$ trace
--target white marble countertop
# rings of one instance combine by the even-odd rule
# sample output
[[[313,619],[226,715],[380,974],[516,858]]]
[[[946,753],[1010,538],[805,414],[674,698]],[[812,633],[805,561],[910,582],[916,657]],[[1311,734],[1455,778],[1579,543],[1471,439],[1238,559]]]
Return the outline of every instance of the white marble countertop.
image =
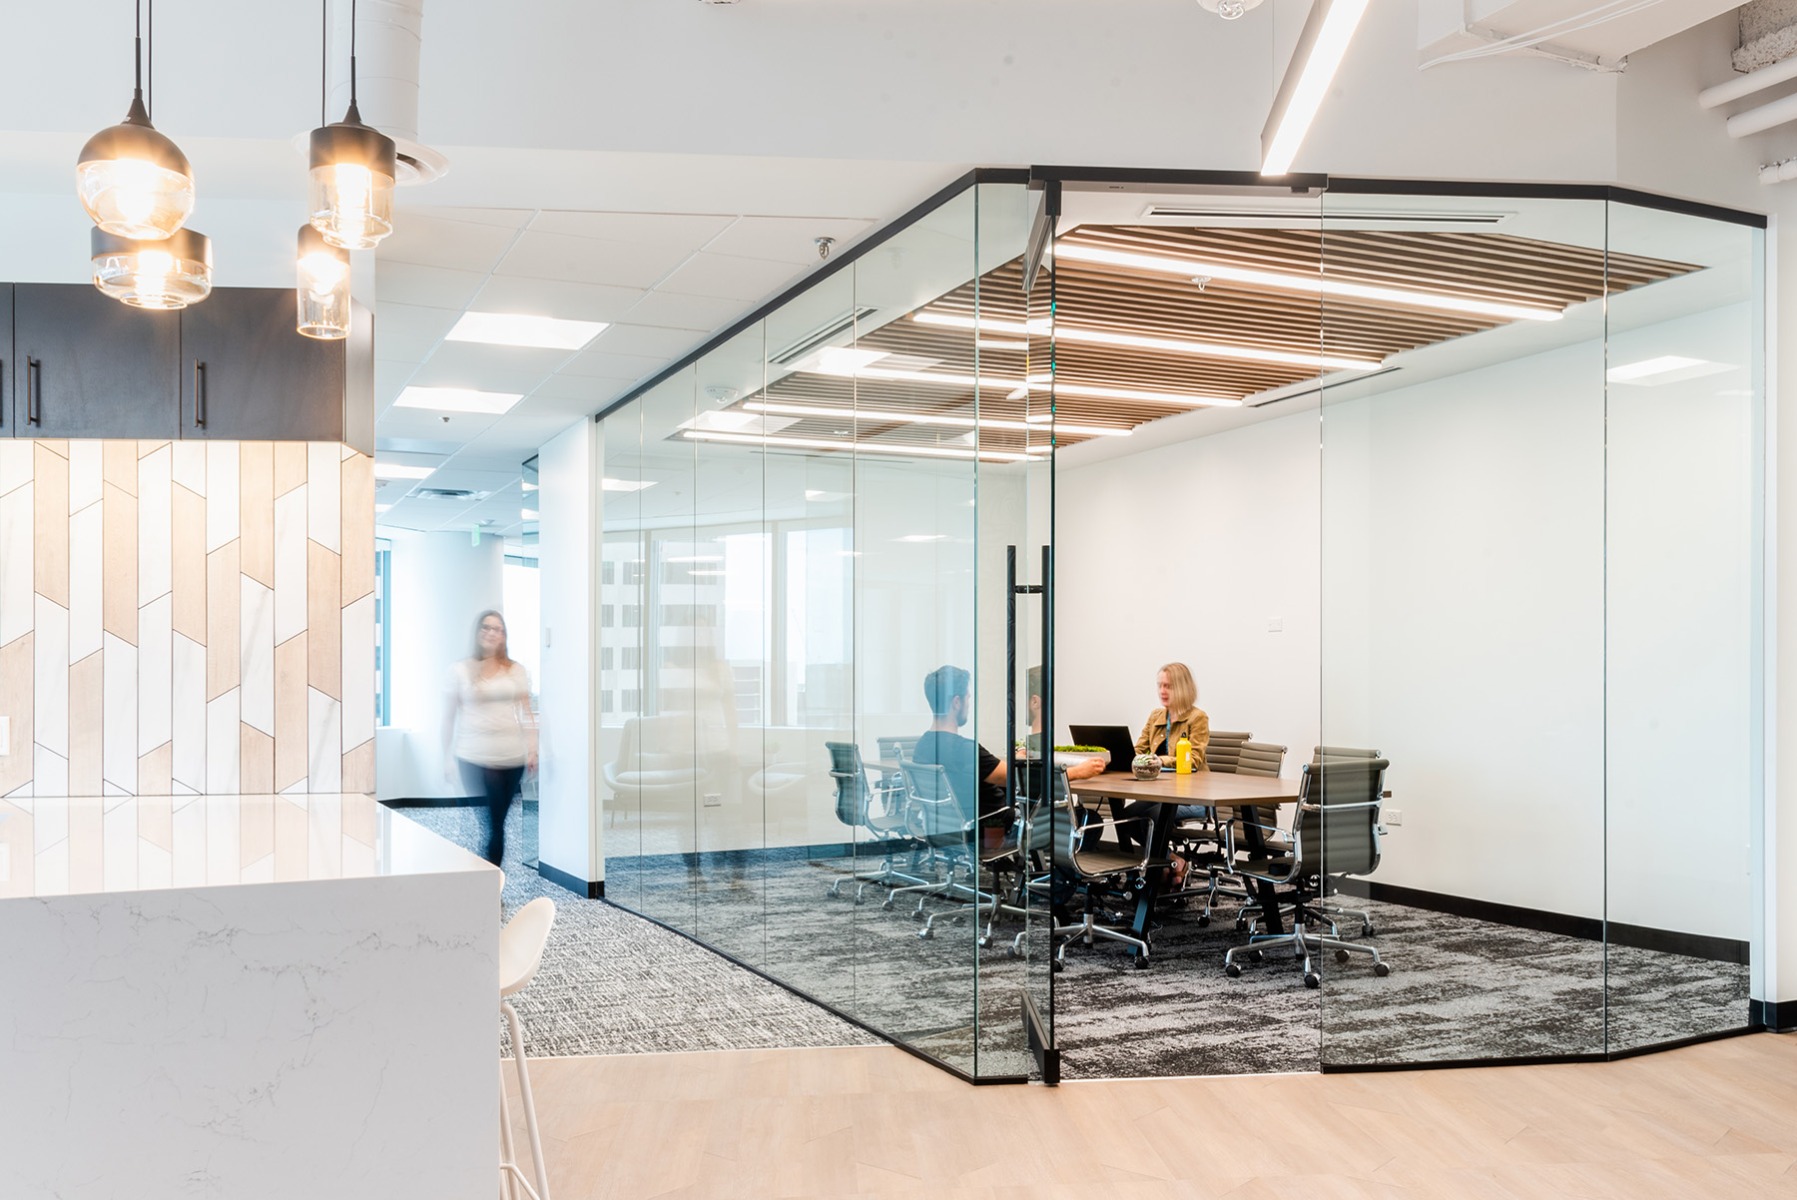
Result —
[[[35,897],[492,871],[497,894],[498,870],[478,857],[362,794],[129,797],[37,797],[0,800],[0,900]]]

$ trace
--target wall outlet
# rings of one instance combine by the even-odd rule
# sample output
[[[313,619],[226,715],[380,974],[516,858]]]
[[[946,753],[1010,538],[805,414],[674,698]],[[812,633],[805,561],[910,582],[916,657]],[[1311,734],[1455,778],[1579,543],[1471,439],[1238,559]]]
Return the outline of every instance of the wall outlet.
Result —
[[[1404,823],[1402,810],[1393,808],[1384,808],[1381,814],[1382,823],[1391,826],[1400,826]]]
[[[703,806],[709,808],[721,806],[723,798],[721,793],[705,793],[703,796]]]
[[[1270,633],[1279,633],[1283,631],[1283,617],[1270,617],[1267,622],[1267,631]]]
[[[0,716],[0,756],[10,755],[10,716]]]

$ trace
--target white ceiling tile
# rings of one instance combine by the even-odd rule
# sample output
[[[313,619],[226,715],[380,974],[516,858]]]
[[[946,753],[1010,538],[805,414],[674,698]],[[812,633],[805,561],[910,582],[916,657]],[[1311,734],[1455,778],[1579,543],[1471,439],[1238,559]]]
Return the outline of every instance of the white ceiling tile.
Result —
[[[820,262],[814,239],[825,236],[837,239],[831,253],[839,252],[875,224],[872,220],[828,218],[776,217],[744,217],[704,247],[706,252],[787,262],[799,266],[810,266]]]
[[[386,406],[399,394],[417,368],[417,363],[377,360],[375,367],[375,397],[377,410]]]
[[[412,456],[429,456],[431,461],[440,461],[465,450],[462,443],[456,440],[437,440],[433,438],[402,438],[377,435],[376,444],[378,457],[400,461]]]
[[[652,241],[683,244],[696,249],[730,228],[737,218],[727,215],[597,212],[561,210],[545,210],[538,213],[530,224],[530,230],[615,241]]]
[[[390,407],[377,418],[376,427],[377,441],[386,439],[453,440],[465,443],[487,432],[499,418],[493,414],[439,413],[427,410]]]
[[[571,357],[567,351],[498,346],[475,343],[450,342],[444,344],[421,365],[411,381],[414,386],[441,386],[471,388],[488,391],[528,394]]]
[[[641,289],[554,280],[494,275],[480,290],[471,306],[476,310],[548,316],[561,319],[616,322],[647,294]]]
[[[646,293],[625,315],[631,324],[687,329],[708,332],[721,328],[746,313],[749,306],[739,300],[669,293],[659,290]]]
[[[641,379],[658,371],[668,363],[669,357],[660,355],[650,356],[605,353],[594,348],[583,352],[572,362],[563,366],[557,374],[580,377]]]
[[[664,279],[659,287],[661,291],[750,302],[762,299],[799,277],[802,271],[790,263],[699,252]]]
[[[418,214],[422,216],[501,227],[513,230],[522,229],[537,212],[533,208],[491,208],[423,205],[412,205],[400,203],[401,215]],[[402,198],[406,195],[403,190],[399,194]]]
[[[377,263],[376,284],[377,316],[380,304],[395,303],[459,310],[465,308],[486,280],[485,273],[456,270],[405,263]]]
[[[612,241],[568,236],[530,230],[523,234],[501,263],[497,273],[509,277],[524,277],[645,289],[654,285],[693,253],[696,248],[689,240]]]
[[[570,406],[584,405],[583,411],[593,411],[607,400],[632,385],[638,377],[603,376],[579,376],[563,373],[548,379],[532,393],[526,402],[533,403],[540,401],[556,406],[561,410],[568,410]]]
[[[423,361],[459,318],[461,309],[436,308],[398,303],[383,303],[377,300],[377,318],[375,324],[375,340],[377,359],[414,363]]]
[[[494,268],[517,234],[515,228],[455,220],[403,211],[396,215],[392,234],[382,241],[377,251],[378,263],[405,263],[486,273]]]
[[[700,344],[707,335],[702,331],[619,324],[606,330],[588,345],[587,351],[603,354],[626,354],[661,358],[671,360],[680,356]]]

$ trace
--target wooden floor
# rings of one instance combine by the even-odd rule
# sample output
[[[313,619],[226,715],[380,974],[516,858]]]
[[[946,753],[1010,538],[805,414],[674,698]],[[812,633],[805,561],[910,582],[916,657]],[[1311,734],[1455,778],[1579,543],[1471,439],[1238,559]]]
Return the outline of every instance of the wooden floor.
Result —
[[[824,1197],[892,1200],[1194,1200],[1198,1198],[1485,1197],[1797,1198],[1797,1037],[1761,1034],[1612,1063],[1344,1075],[1298,1075],[975,1088],[890,1047],[727,1052],[537,1060],[532,1070],[555,1200],[745,1200]]]

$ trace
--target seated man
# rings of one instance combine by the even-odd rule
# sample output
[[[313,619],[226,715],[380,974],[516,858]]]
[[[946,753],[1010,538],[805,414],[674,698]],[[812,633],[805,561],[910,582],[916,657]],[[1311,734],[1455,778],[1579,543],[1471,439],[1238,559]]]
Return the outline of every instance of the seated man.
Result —
[[[968,819],[979,818],[982,849],[991,850],[1002,844],[1011,820],[1005,810],[1006,763],[960,732],[971,716],[970,673],[962,668],[946,664],[925,676],[924,692],[934,718],[930,727],[919,739],[912,756],[916,763],[942,765],[958,804]]]

